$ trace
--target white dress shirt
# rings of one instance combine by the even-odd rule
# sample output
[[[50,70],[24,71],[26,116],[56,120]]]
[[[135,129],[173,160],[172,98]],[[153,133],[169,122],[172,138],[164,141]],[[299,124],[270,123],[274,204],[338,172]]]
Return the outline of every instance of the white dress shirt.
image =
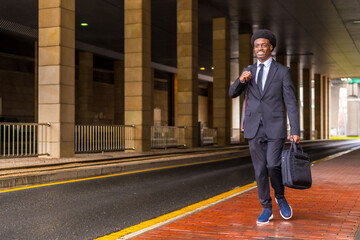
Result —
[[[272,58],[271,56],[269,59],[262,63],[263,64],[264,64],[263,70],[262,81],[262,90],[264,90],[264,87],[266,83],[266,81],[271,64],[273,59]],[[256,80],[256,84],[257,82],[257,77],[260,70],[260,66],[261,62],[258,60],[257,59],[257,63]]]

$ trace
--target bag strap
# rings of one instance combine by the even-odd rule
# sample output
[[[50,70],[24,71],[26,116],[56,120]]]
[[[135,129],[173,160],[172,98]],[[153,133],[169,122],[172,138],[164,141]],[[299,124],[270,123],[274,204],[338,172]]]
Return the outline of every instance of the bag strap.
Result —
[[[292,150],[296,153],[297,152],[297,148],[294,140],[292,141],[291,142],[290,150]]]
[[[248,100],[248,96],[250,81],[252,79],[248,80],[245,92],[245,96],[242,114],[243,119],[242,120],[242,126],[240,126],[240,130],[243,131],[244,131],[245,123],[245,117],[247,105]],[[250,71],[251,65],[247,66],[249,67],[243,69],[243,71]]]
[[[291,140],[291,144],[290,149],[294,151],[294,152],[298,152],[298,148],[301,152],[302,153],[303,153],[303,149],[301,144],[299,143],[300,144],[295,144],[295,143],[294,139],[292,142]]]
[[[249,82],[245,93],[245,97],[244,101],[245,101],[243,109],[243,113],[241,114],[243,114],[243,118],[245,118],[246,111],[248,99],[249,84]],[[242,125],[240,129],[243,130],[244,130],[245,124],[245,119],[243,119],[243,121]]]

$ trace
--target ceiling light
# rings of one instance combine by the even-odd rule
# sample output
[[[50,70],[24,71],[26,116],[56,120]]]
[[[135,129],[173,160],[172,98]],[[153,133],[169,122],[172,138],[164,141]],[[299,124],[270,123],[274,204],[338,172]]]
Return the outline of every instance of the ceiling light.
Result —
[[[84,26],[88,26],[88,23],[81,23],[81,26],[86,27]]]
[[[346,82],[351,82],[351,78],[341,78],[341,81]]]

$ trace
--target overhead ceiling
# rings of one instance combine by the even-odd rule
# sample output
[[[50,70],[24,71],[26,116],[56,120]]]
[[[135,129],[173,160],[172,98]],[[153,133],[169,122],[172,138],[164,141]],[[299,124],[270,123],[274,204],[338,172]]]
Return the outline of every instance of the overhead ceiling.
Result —
[[[199,65],[208,69],[200,73],[211,75],[212,57],[212,19],[216,17],[226,17],[230,18],[232,39],[231,50],[231,61],[237,61],[238,51],[236,42],[238,33],[250,33],[262,28],[267,28],[273,31],[278,39],[278,44],[273,53],[285,54],[289,61],[300,61],[300,68],[311,68],[313,73],[322,73],[332,78],[347,77],[360,77],[360,25],[354,22],[360,19],[360,0],[219,0],[199,0]],[[76,0],[76,41],[121,54],[124,48],[124,28],[123,24],[124,12],[124,0]],[[176,0],[151,0],[152,22],[152,61],[171,67],[176,67],[176,42]],[[18,26],[36,31],[38,23],[38,0],[0,0],[0,29],[20,33]],[[86,27],[80,26],[81,21],[90,24]]]

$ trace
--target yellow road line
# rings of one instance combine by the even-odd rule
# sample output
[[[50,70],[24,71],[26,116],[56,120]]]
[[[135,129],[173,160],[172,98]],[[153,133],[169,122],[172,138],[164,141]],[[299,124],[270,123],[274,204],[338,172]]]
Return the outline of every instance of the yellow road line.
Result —
[[[256,183],[253,183],[246,185],[224,193],[203,201],[194,204],[183,208],[179,210],[169,213],[147,221],[141,223],[124,229],[118,232],[113,233],[109,235],[98,238],[95,240],[113,240],[121,238],[129,234],[137,232],[155,225],[161,223],[171,220],[176,220],[190,213],[196,212],[212,204],[216,203],[225,199],[235,197],[233,196],[241,194],[244,192],[252,189],[256,187]]]
[[[342,140],[355,139],[360,140],[360,137],[331,137],[332,140]]]
[[[38,188],[48,186],[58,185],[62,184],[78,182],[91,180],[98,179],[107,178],[117,176],[127,175],[137,173],[148,172],[158,170],[168,169],[173,168],[182,167],[201,164],[216,162],[246,157],[250,155],[244,155],[246,156],[241,156],[226,158],[213,160],[198,162],[183,164],[176,165],[163,167],[154,168],[142,170],[139,170],[128,172],[119,173],[115,174],[105,175],[93,177],[78,179],[64,181],[51,183],[42,184],[29,186],[22,187],[10,189],[0,190],[0,194],[3,193],[17,191],[29,189]]]
[[[352,148],[348,150],[344,151],[331,155],[319,160],[311,162],[312,165],[314,165],[321,162],[330,160],[343,155],[349,153],[358,149],[360,149],[360,147],[356,147]]]

